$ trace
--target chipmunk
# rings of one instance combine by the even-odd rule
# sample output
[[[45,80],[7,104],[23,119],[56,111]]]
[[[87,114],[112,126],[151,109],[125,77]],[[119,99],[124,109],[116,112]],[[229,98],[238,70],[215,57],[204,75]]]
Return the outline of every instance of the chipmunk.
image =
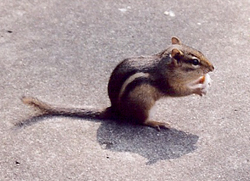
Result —
[[[213,71],[214,67],[210,61],[199,51],[183,44],[181,42],[177,37],[172,37],[172,44],[166,49],[158,53],[151,56],[142,56],[130,58],[124,60],[116,66],[111,75],[108,85],[108,94],[111,102],[111,106],[100,112],[83,109],[71,108],[63,108],[48,104],[32,97],[23,97],[22,99],[23,103],[36,107],[45,115],[55,115],[76,116],[100,119],[113,117],[109,115],[118,115],[122,118],[128,120],[132,120],[137,123],[155,128],[159,130],[162,128],[170,128],[169,124],[164,122],[160,122],[152,120],[152,113],[151,111],[157,100],[164,97],[176,97],[187,96],[193,94],[197,94],[201,96],[206,94],[208,86],[210,85],[210,76],[206,73]]]

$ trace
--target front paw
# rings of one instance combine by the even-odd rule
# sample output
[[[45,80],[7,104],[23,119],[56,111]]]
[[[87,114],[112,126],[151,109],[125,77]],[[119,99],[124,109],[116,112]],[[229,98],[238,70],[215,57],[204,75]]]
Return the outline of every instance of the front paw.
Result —
[[[189,87],[195,95],[196,94],[197,94],[201,96],[206,95],[207,92],[209,87],[211,86],[211,79],[209,75],[207,74],[206,74],[195,81],[190,83],[189,86]]]
[[[205,84],[197,84],[197,88],[194,89],[194,94],[197,94],[201,96],[206,95],[206,94],[208,90],[208,86]]]

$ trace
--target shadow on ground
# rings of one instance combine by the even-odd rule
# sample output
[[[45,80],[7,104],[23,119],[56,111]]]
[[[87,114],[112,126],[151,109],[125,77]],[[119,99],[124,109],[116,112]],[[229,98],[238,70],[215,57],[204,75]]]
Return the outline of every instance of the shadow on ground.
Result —
[[[136,153],[148,159],[148,162],[145,164],[153,164],[160,160],[173,159],[178,158],[189,153],[194,151],[197,147],[195,145],[199,138],[197,135],[189,134],[182,131],[171,128],[172,129],[161,129],[161,131],[157,131],[156,129],[144,126],[130,124],[128,123],[112,121],[107,120],[103,120],[100,126],[97,131],[97,139],[100,145],[104,148],[112,151],[123,152],[129,152]],[[22,127],[31,126],[36,123],[42,121],[52,116],[36,116],[23,121],[16,125],[16,127]]]
[[[129,124],[108,121],[102,123],[97,132],[97,139],[100,144],[104,147],[109,150],[121,152],[129,152],[136,153],[148,159],[147,164],[151,164],[155,163],[160,160],[173,159],[178,158],[184,155],[194,151],[197,147],[195,145],[199,138],[197,135],[189,134],[179,130],[173,129],[161,129],[160,132],[155,129],[143,126],[137,126]]]

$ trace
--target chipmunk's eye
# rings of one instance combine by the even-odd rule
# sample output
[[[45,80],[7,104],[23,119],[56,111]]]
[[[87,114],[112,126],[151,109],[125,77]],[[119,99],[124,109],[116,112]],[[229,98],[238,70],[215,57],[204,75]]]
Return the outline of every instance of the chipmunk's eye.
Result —
[[[195,66],[199,65],[200,63],[201,62],[197,59],[196,58],[192,59],[191,63]]]

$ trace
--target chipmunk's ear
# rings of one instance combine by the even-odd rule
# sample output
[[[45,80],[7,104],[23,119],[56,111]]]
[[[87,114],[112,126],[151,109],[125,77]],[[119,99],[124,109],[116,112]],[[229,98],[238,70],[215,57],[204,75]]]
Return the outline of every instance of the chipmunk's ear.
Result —
[[[172,37],[171,42],[172,40],[172,44],[177,44],[181,45],[181,41],[176,37]]]
[[[182,56],[183,55],[183,51],[182,53],[179,49],[175,48],[173,49],[172,49],[171,53],[171,57],[178,59],[178,57]]]
[[[182,53],[179,49],[175,48],[173,49],[172,49],[171,53],[172,61],[171,61],[174,66],[181,66],[182,65],[181,58],[183,55],[183,51]]]

